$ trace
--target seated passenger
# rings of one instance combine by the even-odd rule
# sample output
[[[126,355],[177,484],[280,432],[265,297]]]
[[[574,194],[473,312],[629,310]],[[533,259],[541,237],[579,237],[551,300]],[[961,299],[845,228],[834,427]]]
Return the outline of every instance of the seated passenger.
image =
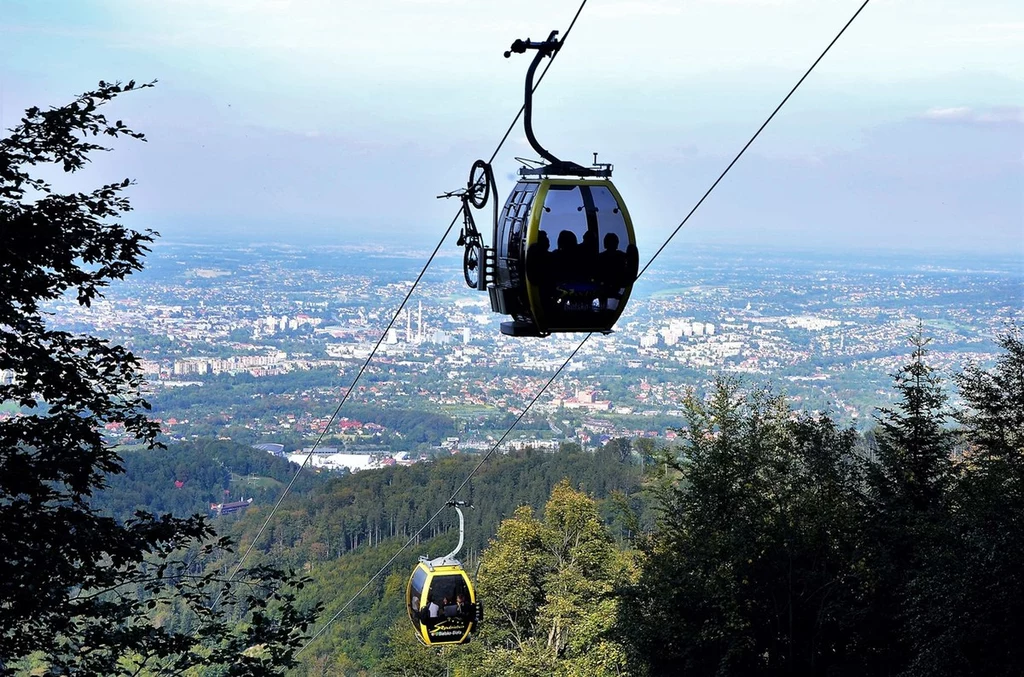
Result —
[[[474,611],[471,604],[470,605],[465,594],[460,592],[456,598],[456,605],[459,615],[465,619],[469,620],[473,617]]]
[[[623,290],[629,281],[629,257],[627,253],[619,250],[619,237],[614,233],[606,233],[604,240],[605,249],[598,256],[598,273],[601,279],[600,308],[605,309],[616,309]]]
[[[546,232],[542,230],[538,232],[537,241],[527,249],[526,258],[526,275],[528,281],[541,287],[546,287],[549,274],[550,241]]]
[[[432,594],[429,598],[429,603],[426,610],[427,612],[427,617],[425,621],[428,627],[432,627],[438,623],[441,619],[441,608]]]
[[[576,234],[569,230],[562,230],[559,234],[557,241],[557,248],[548,256],[549,266],[549,280],[556,285],[574,282],[579,276],[579,245]]]

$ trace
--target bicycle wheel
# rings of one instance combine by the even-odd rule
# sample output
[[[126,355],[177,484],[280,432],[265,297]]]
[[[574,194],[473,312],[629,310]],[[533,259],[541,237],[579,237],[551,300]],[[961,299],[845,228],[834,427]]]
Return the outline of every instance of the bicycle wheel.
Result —
[[[471,288],[476,289],[480,289],[480,283],[482,276],[482,248],[480,244],[467,244],[464,251],[464,275],[467,285]]]
[[[477,209],[482,209],[486,204],[490,196],[491,187],[493,182],[493,177],[490,165],[482,160],[477,160],[472,166],[467,188],[470,203]]]

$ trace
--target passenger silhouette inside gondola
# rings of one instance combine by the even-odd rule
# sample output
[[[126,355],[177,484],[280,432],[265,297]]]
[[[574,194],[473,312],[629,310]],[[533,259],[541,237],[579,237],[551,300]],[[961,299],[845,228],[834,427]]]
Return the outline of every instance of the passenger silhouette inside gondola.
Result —
[[[558,246],[548,257],[549,262],[545,289],[542,293],[545,300],[546,311],[552,316],[551,320],[557,324],[559,317],[569,310],[574,287],[579,278],[580,260],[580,247],[575,233],[569,230],[562,230],[559,234],[557,242]]]
[[[576,234],[569,230],[562,230],[559,234],[557,242],[558,246],[550,255],[550,275],[555,284],[574,281],[577,277],[579,246]]]
[[[547,280],[550,276],[549,269],[550,265],[550,243],[548,235],[545,231],[540,230],[537,237],[537,241],[528,247],[526,255],[526,273],[528,281],[539,286],[543,289],[547,287]]]
[[[607,233],[604,238],[604,249],[598,256],[598,270],[601,280],[599,300],[601,309],[616,309],[628,280],[629,268],[627,252],[619,250],[619,237],[614,233]]]
[[[471,619],[473,614],[472,609],[469,604],[465,594],[461,592],[459,592],[456,597],[456,603],[458,615],[464,619]]]
[[[457,606],[450,597],[446,596],[443,600],[442,609],[442,615],[446,618],[454,618],[459,615]]]
[[[581,281],[589,281],[595,273],[594,267],[597,263],[599,250],[597,226],[587,230],[583,235],[577,258],[579,271],[582,275]]]
[[[437,602],[435,595],[432,594],[428,597],[429,603],[426,609],[427,614],[424,620],[428,628],[433,628],[441,619],[441,607]]]

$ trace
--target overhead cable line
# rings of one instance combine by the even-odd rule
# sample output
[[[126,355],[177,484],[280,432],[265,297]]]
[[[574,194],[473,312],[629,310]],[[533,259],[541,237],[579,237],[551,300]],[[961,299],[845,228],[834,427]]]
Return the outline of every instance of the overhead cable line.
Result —
[[[637,280],[641,277],[741,157],[848,28],[871,0],[865,0],[823,51],[757,130],[674,230],[637,275]],[[499,447],[541,396],[568,365],[593,335],[592,331],[586,335],[577,346],[512,423],[501,437],[470,472],[448,500],[454,500],[462,489],[466,486],[489,458]],[[300,654],[326,631],[328,627],[342,615],[367,588],[384,573],[427,527],[437,518],[447,505],[447,500],[406,542],[346,603],[327,623],[318,630],[296,654]]]
[[[261,536],[269,525],[276,512],[288,494],[301,472],[323,440],[331,426],[352,393],[370,362],[393,326],[413,293],[416,289],[433,260],[450,233],[457,219],[457,215],[449,225],[397,309],[368,356],[364,361],[335,411],[331,416],[300,466],[295,472],[265,521],[227,580],[233,579]],[[212,606],[216,606],[218,597]]]
[[[865,0],[787,94],[751,137],[728,165],[692,208],[640,271],[637,277],[639,279],[671,241],[674,237],[728,173],[740,158],[753,143],[795,92],[868,4],[871,0]]]
[[[228,578],[229,582],[238,573],[259,539],[266,530],[280,506],[289,493],[297,478],[320,444],[368,366],[414,292],[417,288],[424,275],[451,232],[461,212],[456,214],[443,234],[417,277],[368,356],[363,363],[342,399],[307,455],[294,474],[256,535],[251,542]],[[525,109],[525,103],[518,112],[497,145],[490,157],[488,164],[497,156]],[[563,45],[588,0],[582,1],[562,39]],[[534,85],[533,92],[538,87],[554,61],[557,52],[552,54],[549,61]],[[214,599],[211,608],[215,608],[224,591]]]
[[[301,653],[331,625],[376,579],[380,577],[438,516],[447,506],[447,500],[406,542],[393,557],[364,584],[348,601],[297,653]],[[496,443],[485,455],[463,482],[456,489],[449,500],[454,500],[483,464],[504,441],[537,400],[553,382],[582,346],[582,342],[570,356],[541,389]],[[520,108],[487,161],[489,165],[495,159],[525,110],[525,102]],[[563,45],[566,41],[588,0],[582,1],[561,40]],[[554,52],[534,84],[531,90],[535,92],[553,63],[558,52]],[[454,217],[442,241],[446,238],[461,212]]]
[[[490,457],[502,444],[515,427],[576,355],[586,341],[585,338],[556,371],[517,417],[501,437],[481,459],[461,484],[454,490],[449,499],[444,502],[441,506],[369,580],[351,597],[341,609],[318,630],[296,654],[300,653],[327,630],[375,580],[385,573],[396,560],[445,509],[457,496]]]

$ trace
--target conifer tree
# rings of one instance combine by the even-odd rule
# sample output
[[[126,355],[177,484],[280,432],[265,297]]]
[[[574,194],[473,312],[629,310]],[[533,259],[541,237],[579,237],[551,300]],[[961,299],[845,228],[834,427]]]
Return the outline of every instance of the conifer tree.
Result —
[[[937,507],[951,478],[951,456],[954,441],[953,432],[946,427],[946,395],[940,378],[926,360],[929,339],[924,337],[919,329],[910,339],[913,349],[910,361],[893,374],[894,386],[899,398],[895,408],[881,408],[876,418],[880,426],[876,434],[878,462],[873,466],[874,487],[880,507],[891,515],[925,511]]]
[[[869,634],[865,641],[871,652],[868,663],[881,672],[897,672],[907,669],[913,653],[915,619],[923,612],[922,599],[914,590],[947,537],[950,515],[949,493],[954,479],[952,456],[955,438],[947,423],[947,397],[940,378],[927,360],[929,338],[925,338],[920,328],[910,338],[912,349],[910,361],[892,375],[898,399],[894,407],[880,409],[877,415],[875,457],[867,462],[867,504],[866,521],[870,551],[867,559],[872,578],[869,595],[872,621],[865,626]]]
[[[793,416],[780,398],[766,391],[744,392],[736,381],[720,380],[706,402],[692,395],[685,402],[688,426],[680,431],[683,444],[665,463],[673,469],[661,491],[662,512],[656,530],[644,544],[643,570],[638,584],[627,591],[620,607],[620,628],[630,640],[636,662],[648,661],[653,675],[824,674],[855,662],[858,654],[858,592],[862,584],[855,562],[862,538],[857,494],[860,480],[853,460],[854,432],[837,427],[828,417]]]
[[[1024,384],[1024,336],[1020,327],[1013,324],[997,340],[1004,352],[998,356],[994,370],[988,371],[971,364],[954,377],[960,393],[969,407],[957,417],[963,427],[967,445],[974,453],[981,468],[990,469],[1003,464],[1009,474],[1019,479],[1024,473]]]
[[[1020,564],[1024,559],[1024,344],[1019,328],[1012,326],[997,340],[1004,351],[998,356],[994,369],[986,370],[971,364],[953,377],[968,408],[958,412],[961,457],[955,482],[948,495],[952,510],[935,537],[922,566],[909,587],[910,611],[906,637],[912,649],[907,674],[925,676],[977,674],[1007,676],[1024,674],[1024,646],[1021,642],[1021,621],[1024,617],[1024,575]]]

